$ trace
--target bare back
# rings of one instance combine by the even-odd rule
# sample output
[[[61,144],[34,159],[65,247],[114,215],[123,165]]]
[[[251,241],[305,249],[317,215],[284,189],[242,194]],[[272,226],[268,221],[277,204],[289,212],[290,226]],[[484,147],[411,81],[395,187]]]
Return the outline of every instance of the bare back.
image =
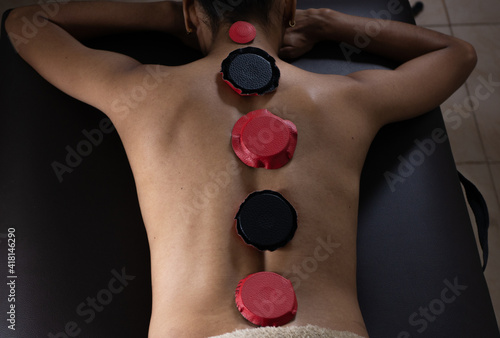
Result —
[[[234,291],[239,280],[252,273],[263,271],[277,272],[290,279],[294,285],[299,305],[296,319],[288,325],[314,324],[339,330],[348,330],[367,336],[356,297],[356,237],[359,179],[366,153],[376,130],[363,125],[361,113],[349,108],[347,95],[348,85],[338,76],[338,91],[325,93],[321,82],[328,81],[331,89],[333,78],[308,73],[280,61],[282,76],[278,91],[259,97],[240,97],[222,81],[218,72],[221,61],[207,57],[192,64],[162,70],[169,80],[149,92],[147,100],[115,122],[127,152],[134,174],[152,255],[153,309],[150,337],[203,337],[253,326],[239,314],[234,302]],[[231,146],[231,130],[238,119],[248,112],[264,108],[294,123],[298,130],[298,144],[292,161],[279,170],[254,169],[243,164],[236,156]],[[298,229],[292,241],[286,246],[273,252],[261,252],[245,244],[235,231],[234,218],[240,205],[251,192],[271,189],[282,194],[295,208],[298,214]]]
[[[374,26],[381,28],[364,50],[401,63],[395,70],[365,70],[342,77],[307,73],[278,60],[282,76],[277,92],[259,97],[240,97],[222,81],[218,72],[223,58],[236,47],[227,36],[227,30],[221,28],[216,37],[197,1],[185,0],[147,3],[79,2],[68,4],[49,19],[40,5],[16,9],[7,17],[5,27],[18,53],[45,79],[65,93],[102,111],[111,118],[123,141],[134,175],[151,250],[153,290],[153,310],[149,337],[205,337],[252,326],[239,314],[234,302],[234,291],[239,280],[254,272],[273,271],[292,279],[298,300],[298,315],[289,325],[313,324],[339,330],[346,330],[367,336],[356,297],[356,234],[360,175],[366,154],[377,131],[385,124],[417,117],[439,105],[464,83],[478,60],[474,48],[462,40],[409,24],[348,15],[329,9],[295,10],[295,1],[275,0],[275,19],[256,27],[258,36],[252,44],[276,56],[299,57],[320,41],[355,43],[360,31]],[[298,144],[292,161],[279,170],[253,169],[240,162],[231,148],[231,130],[238,119],[249,112],[264,108],[296,125],[298,130]],[[273,190],[282,194],[297,209],[298,228],[293,240],[280,250],[264,253],[246,245],[236,234],[234,219],[240,205],[250,193],[262,190]],[[192,42],[209,56],[191,64],[173,68],[143,65],[129,56],[85,47],[79,40],[101,34],[114,34],[120,27],[125,30],[160,31],[175,35],[187,43],[185,31],[194,32]],[[25,32],[28,17],[41,29],[27,42],[19,39]]]

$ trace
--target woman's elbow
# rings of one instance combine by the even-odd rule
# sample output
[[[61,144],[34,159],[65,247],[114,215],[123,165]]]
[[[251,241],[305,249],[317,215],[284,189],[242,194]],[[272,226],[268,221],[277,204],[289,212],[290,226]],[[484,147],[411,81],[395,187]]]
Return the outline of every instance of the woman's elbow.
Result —
[[[29,7],[21,7],[13,9],[9,14],[5,22],[5,28],[7,33],[21,33],[23,25],[26,25],[26,22],[29,21],[28,18],[33,16],[33,7],[31,6]]]
[[[461,45],[461,55],[464,69],[468,70],[470,74],[476,66],[478,59],[477,53],[473,45],[465,41],[462,40],[460,41]]]

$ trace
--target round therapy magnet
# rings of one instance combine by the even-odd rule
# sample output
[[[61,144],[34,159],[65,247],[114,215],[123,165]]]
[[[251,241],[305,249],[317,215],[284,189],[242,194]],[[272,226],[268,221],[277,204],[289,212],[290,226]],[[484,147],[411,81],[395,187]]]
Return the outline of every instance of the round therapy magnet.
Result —
[[[281,326],[286,324],[293,320],[297,312],[298,305],[296,295],[291,281],[276,273],[267,271],[252,274],[241,280],[236,288],[235,297],[236,305],[242,316],[252,323],[259,326]]]
[[[255,39],[256,35],[256,27],[251,24],[247,22],[243,21],[236,22],[230,27],[229,34],[230,37],[233,42],[241,44],[246,44],[251,42]]]
[[[268,190],[251,193],[241,205],[235,218],[237,231],[241,238],[248,244],[262,251],[266,250],[273,251],[282,247],[291,241],[295,234],[297,227],[297,214],[294,208],[280,193]]]
[[[275,59],[262,49],[251,47],[238,49],[230,53],[228,57],[222,62],[221,71],[223,80],[234,90],[241,95],[263,95],[275,91],[279,84],[280,71],[276,64]]]
[[[291,121],[285,120],[273,114],[265,109],[262,109],[248,113],[239,119],[234,126],[232,132],[232,146],[235,153],[246,165],[256,168],[279,169],[288,163],[292,158],[296,148],[297,142],[297,128]]]

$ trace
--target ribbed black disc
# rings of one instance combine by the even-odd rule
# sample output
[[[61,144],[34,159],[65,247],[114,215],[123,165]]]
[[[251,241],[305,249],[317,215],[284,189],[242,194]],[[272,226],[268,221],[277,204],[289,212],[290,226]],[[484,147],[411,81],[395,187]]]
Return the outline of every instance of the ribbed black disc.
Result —
[[[273,57],[263,50],[255,47],[249,47],[238,49],[230,53],[228,57],[222,62],[221,71],[223,78],[235,91],[241,95],[262,95],[274,91],[279,85],[280,72]]]
[[[245,200],[236,216],[238,233],[244,240],[248,244],[252,245],[260,250],[266,250],[273,251],[286,245],[293,237],[297,228],[297,215],[295,210],[291,204],[280,194],[273,191],[268,190],[253,193]]]

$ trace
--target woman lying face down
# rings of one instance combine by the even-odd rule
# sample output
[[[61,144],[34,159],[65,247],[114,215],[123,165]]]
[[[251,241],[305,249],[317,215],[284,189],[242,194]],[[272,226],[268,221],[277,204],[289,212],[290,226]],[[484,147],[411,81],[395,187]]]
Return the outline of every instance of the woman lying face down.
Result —
[[[13,10],[5,25],[16,51],[42,76],[65,93],[101,110],[110,118],[119,133],[132,168],[151,253],[153,304],[149,337],[266,336],[289,334],[296,336],[355,337],[368,335],[358,303],[356,285],[356,239],[360,175],[370,144],[382,125],[419,116],[439,105],[465,81],[477,61],[473,48],[462,40],[404,23],[352,16],[329,9],[297,10],[294,0],[186,0],[181,3],[168,1],[148,3],[87,2],[68,3],[50,15],[37,5]],[[188,45],[198,47],[205,56],[194,62],[175,67],[143,64],[126,55],[88,48],[80,41],[109,33],[156,30],[177,36]],[[295,67],[283,60],[302,56],[321,40],[342,43],[400,62],[395,70],[366,70],[343,76],[314,74]],[[138,85],[145,89],[145,100],[117,109],[116,101],[131,94]],[[357,35],[375,27],[379,34],[371,34],[369,43],[360,45]],[[22,36],[27,19],[39,28],[35,36]],[[153,86],[144,86],[153,69],[160,80]]]

